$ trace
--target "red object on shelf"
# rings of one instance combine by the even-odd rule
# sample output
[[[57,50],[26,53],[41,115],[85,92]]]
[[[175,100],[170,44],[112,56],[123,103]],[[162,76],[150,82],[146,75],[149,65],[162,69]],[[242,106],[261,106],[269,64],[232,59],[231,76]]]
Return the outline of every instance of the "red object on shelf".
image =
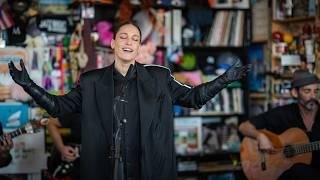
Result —
[[[283,40],[283,34],[281,32],[277,31],[275,32],[273,32],[272,35],[272,39],[277,42],[282,42]]]

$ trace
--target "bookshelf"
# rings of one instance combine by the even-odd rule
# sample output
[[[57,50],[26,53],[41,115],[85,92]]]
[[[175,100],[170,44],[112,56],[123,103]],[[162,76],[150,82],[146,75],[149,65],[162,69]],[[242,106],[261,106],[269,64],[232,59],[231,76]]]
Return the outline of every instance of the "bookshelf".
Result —
[[[247,79],[240,83],[231,85],[220,93],[202,108],[197,110],[175,107],[175,122],[194,118],[201,122],[193,125],[201,130],[202,134],[198,144],[199,151],[187,151],[181,154],[181,148],[186,147],[194,146],[194,137],[189,140],[186,144],[176,144],[179,148],[177,160],[178,172],[179,180],[191,178],[200,179],[205,179],[219,177],[228,177],[232,179],[244,179],[239,161],[239,150],[240,136],[231,132],[237,132],[237,124],[246,118],[248,111],[248,102],[249,96]],[[247,48],[251,43],[251,10],[249,6],[245,8],[241,8],[233,6],[213,7],[206,5],[188,5],[181,10],[183,19],[187,22],[182,28],[182,33],[181,50],[183,54],[194,58],[196,62],[196,67],[189,68],[173,61],[168,60],[168,65],[174,74],[177,80],[181,81],[187,84],[193,80],[189,85],[193,86],[197,85],[197,79],[205,82],[218,76],[215,71],[218,69],[221,58],[231,53],[239,58],[245,65],[247,62]],[[183,131],[179,125],[175,125],[175,137],[179,136],[185,136],[189,133],[192,134],[195,130]],[[190,29],[194,31],[195,35],[188,40],[182,35]],[[200,17],[207,17],[206,21],[197,18],[197,14],[204,14]],[[200,75],[197,73],[191,75],[186,73],[197,71],[201,71]],[[186,74],[188,80],[179,77],[182,74]],[[187,145],[189,141],[192,145]]]
[[[181,118],[187,119],[190,118],[198,118],[201,123],[201,145],[199,145],[200,150],[196,153],[188,152],[184,154],[178,154],[177,161],[179,180],[191,178],[200,179],[216,178],[221,177],[236,179],[244,179],[239,161],[239,146],[240,138],[236,135],[231,133],[237,131],[237,124],[247,116],[248,108],[248,92],[247,90],[248,82],[245,80],[240,83],[231,85],[220,93],[203,107],[199,110],[181,109],[177,108],[175,121],[181,121]],[[197,68],[188,69],[168,60],[168,65],[174,73],[183,73],[198,70],[202,71],[200,79],[204,82],[211,80],[217,76],[216,71],[220,58],[225,54],[232,54],[238,57],[246,64],[247,54],[246,47],[250,44],[251,38],[251,12],[250,8],[242,9],[231,7],[195,7],[187,6],[182,13],[188,26],[183,26],[182,35],[185,29],[193,28],[200,25],[201,38],[195,36],[191,44],[185,44],[184,38],[182,41],[182,50],[184,54],[191,54],[195,57],[197,64]],[[205,12],[208,18],[207,22],[195,23],[199,20],[189,15],[196,12],[200,9]],[[174,134],[185,134],[178,129]],[[236,34],[241,34],[241,38],[235,40]],[[238,29],[232,33],[231,29]],[[177,75],[176,80],[181,80]],[[192,75],[190,79],[195,79]],[[239,17],[238,21],[235,16]]]
[[[297,8],[282,8],[278,1],[272,1],[272,6],[271,37],[269,41],[271,50],[270,57],[270,70],[269,74],[270,80],[270,105],[273,107],[289,103],[293,100],[290,95],[290,82],[292,78],[292,75],[295,70],[300,68],[307,69],[311,72],[316,73],[317,70],[316,63],[319,57],[317,48],[319,45],[316,40],[318,37],[317,26],[317,18],[316,14],[317,8],[316,1],[294,2],[293,6]]]

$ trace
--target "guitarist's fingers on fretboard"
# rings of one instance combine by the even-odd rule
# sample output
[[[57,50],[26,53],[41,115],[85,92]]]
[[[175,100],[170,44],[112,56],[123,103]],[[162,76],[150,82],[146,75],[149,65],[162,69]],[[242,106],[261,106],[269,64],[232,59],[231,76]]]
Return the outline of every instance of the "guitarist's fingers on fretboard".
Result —
[[[3,151],[8,151],[13,147],[13,143],[10,136],[6,134],[2,137],[5,137],[1,140],[0,145],[1,143],[0,148],[0,150]]]

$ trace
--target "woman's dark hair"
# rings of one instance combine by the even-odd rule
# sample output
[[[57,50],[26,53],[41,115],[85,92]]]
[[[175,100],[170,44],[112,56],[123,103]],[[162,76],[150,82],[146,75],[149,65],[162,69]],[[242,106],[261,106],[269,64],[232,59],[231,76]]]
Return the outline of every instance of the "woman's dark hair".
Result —
[[[127,25],[132,25],[138,29],[140,37],[140,43],[141,41],[142,33],[140,27],[133,21],[126,21],[122,23],[121,23],[116,26],[115,26],[114,30],[113,39],[116,39],[116,36],[121,27]]]

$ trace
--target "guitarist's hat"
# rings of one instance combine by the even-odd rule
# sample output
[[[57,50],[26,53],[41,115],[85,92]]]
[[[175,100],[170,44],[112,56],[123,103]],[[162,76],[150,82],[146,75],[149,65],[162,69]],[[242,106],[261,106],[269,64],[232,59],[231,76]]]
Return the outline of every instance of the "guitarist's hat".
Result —
[[[290,87],[295,88],[305,86],[310,84],[319,83],[320,83],[320,81],[318,77],[314,74],[305,69],[299,69],[295,71],[293,75],[292,86]]]

